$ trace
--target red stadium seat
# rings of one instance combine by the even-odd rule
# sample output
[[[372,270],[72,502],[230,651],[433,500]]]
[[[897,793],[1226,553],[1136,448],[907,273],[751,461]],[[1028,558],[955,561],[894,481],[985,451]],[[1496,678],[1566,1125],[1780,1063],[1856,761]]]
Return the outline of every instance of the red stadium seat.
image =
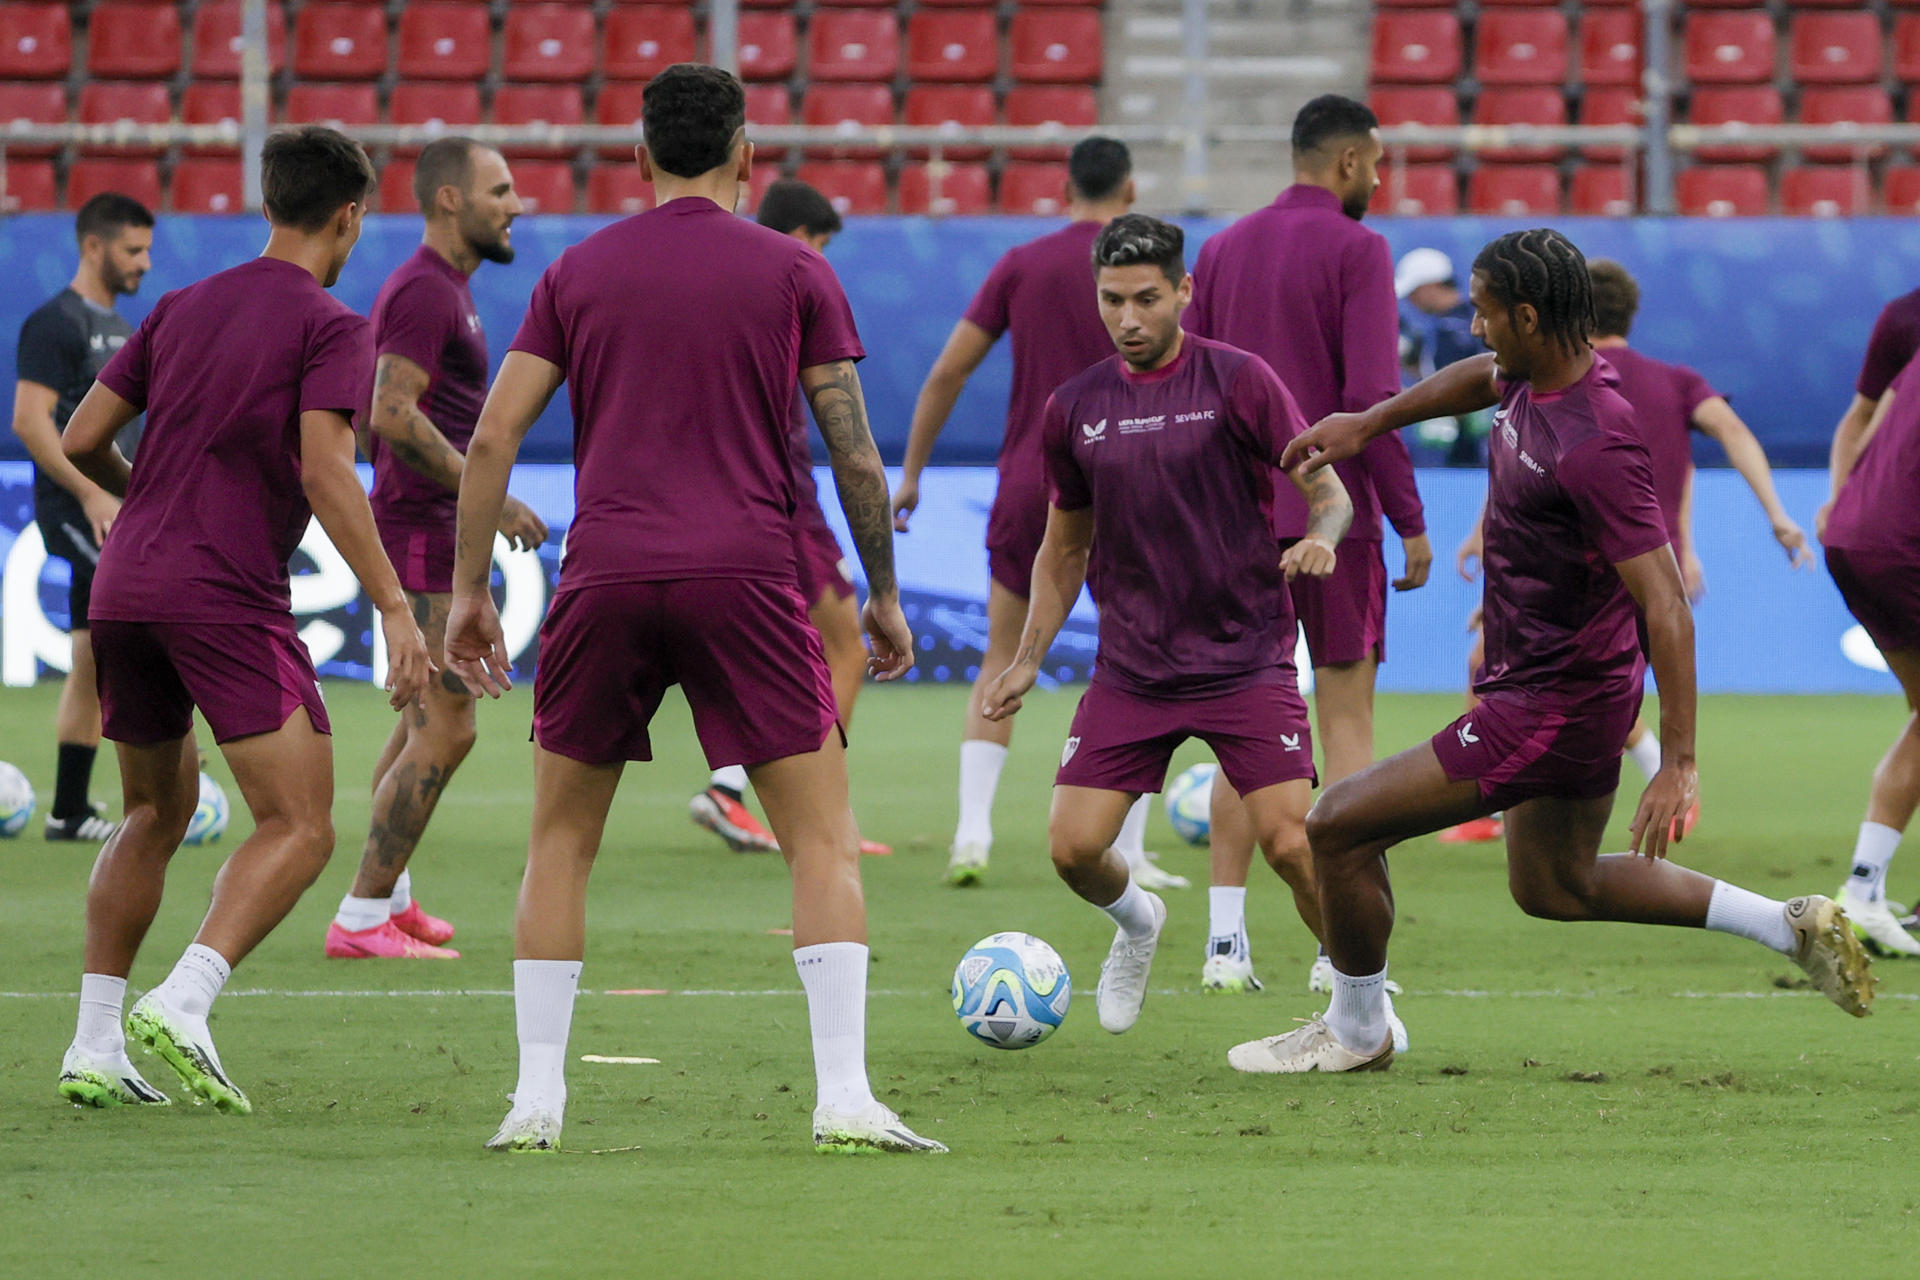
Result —
[[[571,163],[546,159],[517,162],[513,167],[514,187],[529,214],[565,214],[574,212],[576,200],[575,186]]]
[[[624,145],[602,147],[598,153],[602,159],[619,162],[633,162],[634,148],[640,140],[644,84],[608,82],[602,85],[596,101],[595,120],[601,126],[630,129],[632,140]],[[749,111],[753,102],[749,88]]]
[[[912,87],[906,95],[902,115],[902,122],[908,126],[943,128],[952,131],[990,126],[996,123],[996,105],[992,89],[984,85],[935,85]],[[984,159],[989,153],[989,148],[961,146],[942,149],[943,158],[952,161]],[[910,148],[912,157],[923,159],[930,155],[927,147]]]
[[[504,85],[496,90],[492,105],[492,121],[500,125],[527,125],[570,126],[585,124],[585,110],[581,92],[577,87],[568,85]],[[563,144],[549,146],[520,146],[503,148],[503,154],[511,159],[524,158],[560,159],[570,157],[577,148]]]
[[[755,12],[741,14],[738,27],[738,53],[741,78],[747,81],[784,80],[792,74],[798,62],[798,37],[794,16],[789,12],[768,13]]]
[[[896,120],[891,87],[883,84],[861,85],[817,84],[809,87],[802,101],[801,122],[806,126],[855,128],[894,124]],[[869,145],[839,148],[809,148],[808,155],[817,158],[826,156],[877,160],[883,153],[882,149]]]
[[[1590,126],[1641,125],[1642,112],[1638,90],[1626,88],[1594,88],[1587,91],[1582,98],[1578,118],[1580,124]],[[1586,160],[1605,163],[1619,163],[1627,158],[1627,148],[1620,146],[1601,145],[1581,147],[1580,154]]]
[[[595,165],[589,174],[587,190],[587,213],[631,215],[654,207],[652,185],[644,180],[637,165],[632,163],[605,162]]]
[[[92,8],[88,29],[88,72],[95,77],[156,78],[171,76],[180,68],[182,35],[178,9],[171,4],[146,3],[129,0],[103,0]]]
[[[1087,9],[1023,9],[1016,12],[1009,31],[1010,67],[1013,79],[1025,83],[1077,84],[1098,82],[1103,65],[1101,14]]]
[[[1836,126],[1889,124],[1894,118],[1891,99],[1877,84],[1805,89],[1801,95],[1800,122],[1804,124]],[[1809,146],[1802,149],[1801,158],[1805,161],[1843,163],[1861,159],[1877,159],[1885,155],[1885,146],[1853,146],[1841,144],[1832,146]]]
[[[1766,83],[1773,78],[1776,60],[1774,23],[1768,12],[1758,11],[1689,13],[1684,38],[1686,75],[1698,84]]]
[[[1563,85],[1568,77],[1569,44],[1566,20],[1557,10],[1515,11],[1495,10],[1484,13],[1477,24],[1473,73],[1482,83],[1490,85]]]
[[[1762,0],[1689,0],[1687,8],[1714,9],[1734,9],[1751,10],[1759,6]]]
[[[933,196],[932,166],[914,163],[904,167],[899,176],[899,211],[904,214],[930,214],[936,216],[975,215],[989,213],[991,206],[991,185],[987,167],[979,163],[947,164],[941,176],[938,199]]]
[[[1482,7],[1559,7],[1556,0],[1481,0]]]
[[[242,164],[238,159],[195,157],[181,160],[172,173],[169,190],[171,207],[175,213],[210,214],[238,214],[244,212]]]
[[[1897,78],[1909,85],[1920,83],[1920,14],[1898,16],[1894,24],[1893,46],[1894,71]]]
[[[1870,182],[1867,170],[1862,166],[1844,165],[1812,165],[1788,167],[1782,174],[1780,186],[1781,211],[1784,215],[1825,217],[1856,216],[1868,212],[1871,202]]]
[[[0,81],[0,131],[10,124],[63,125],[69,121],[64,86],[56,82]],[[42,157],[57,154],[60,149],[58,145],[30,145],[8,144],[5,155],[9,164],[19,157]]]
[[[1018,85],[1009,90],[1004,101],[1005,122],[1009,125],[1028,127],[1052,125],[1068,129],[1090,128],[1098,122],[1098,109],[1094,91],[1086,86],[1036,86]],[[1014,160],[1062,160],[1068,151],[1065,146],[1010,147],[1007,154]]]
[[[1604,9],[1584,14],[1581,20],[1579,34],[1580,80],[1588,86],[1638,86],[1641,82],[1643,67],[1641,44],[1643,18],[1635,9]]]
[[[1384,127],[1408,124],[1450,127],[1460,124],[1458,99],[1452,87],[1432,86],[1376,86],[1369,92],[1369,104]],[[1452,159],[1456,149],[1448,145],[1419,145],[1408,147],[1390,147],[1389,152],[1395,159],[1416,162]]]
[[[422,127],[434,134],[459,133],[482,120],[479,86],[473,83],[430,82],[403,82],[395,87],[389,99],[388,116],[392,125]],[[417,156],[426,143],[419,142],[394,148],[394,155]]]
[[[172,122],[172,106],[166,82],[89,81],[81,88],[77,117],[82,124],[109,125],[121,123],[150,124],[166,124]],[[160,155],[166,149],[162,146],[130,145],[95,145],[84,148],[84,153],[91,155]]]
[[[907,75],[917,82],[989,83],[996,77],[999,64],[999,39],[996,13],[991,9],[972,9],[947,12],[931,11],[916,13],[908,24]]]
[[[0,3],[0,79],[57,79],[65,77],[71,69],[72,41],[68,7],[64,4],[18,3]]]
[[[1558,214],[1561,204],[1561,185],[1558,169],[1547,165],[1489,165],[1481,165],[1469,178],[1468,195],[1469,210],[1474,213],[1510,216],[1530,216]]]
[[[816,8],[808,30],[809,74],[814,81],[865,81],[892,80],[899,65],[898,28],[892,12]]]
[[[1000,211],[1009,214],[1030,214],[1053,216],[1065,211],[1067,204],[1067,172],[1064,165],[1034,162],[1009,162],[1001,172],[997,203]]]
[[[1920,167],[1902,166],[1887,169],[1884,175],[1883,195],[1886,212],[1890,215],[1913,215],[1920,212]]]
[[[1528,124],[1563,126],[1567,123],[1566,102],[1558,88],[1535,86],[1487,89],[1480,95],[1471,122],[1480,125]],[[1546,146],[1514,146],[1483,150],[1478,154],[1481,160],[1496,163],[1548,163],[1558,161],[1565,153],[1565,148]]]
[[[69,169],[67,183],[67,203],[69,208],[77,209],[94,196],[107,191],[128,195],[151,210],[160,209],[162,201],[162,188],[157,164],[149,159],[107,158],[88,157],[76,160]]]
[[[1607,164],[1603,165],[1585,165],[1575,170],[1570,185],[1569,198],[1570,212],[1576,215],[1620,217],[1630,216],[1636,212],[1634,171],[1630,166]]]
[[[26,160],[9,161],[0,177],[0,212],[8,213],[49,211],[58,207],[55,169],[52,161],[43,159]]]
[[[640,7],[617,7],[607,13],[603,30],[604,74],[611,79],[645,82],[675,63],[696,61],[697,43],[693,13],[688,9],[651,5]]]
[[[323,123],[345,129],[378,123],[379,106],[376,86],[367,83],[344,84],[297,83],[288,92],[283,118],[288,123]]]
[[[242,29],[242,5],[232,0],[205,0],[193,10],[192,29],[193,51],[191,73],[195,80],[238,80],[241,75]],[[267,26],[270,70],[278,72],[285,67],[287,33],[285,11],[278,3],[267,6]]]
[[[746,118],[749,126],[783,126],[791,124],[793,119],[791,99],[787,86],[783,84],[748,84],[744,86],[745,94]],[[778,162],[786,153],[786,147],[761,144],[756,140],[756,162]]]
[[[1103,6],[1107,0],[1021,0],[1030,7],[1067,7],[1098,8]],[[942,4],[957,6],[967,3],[977,3],[979,0],[937,0]],[[930,0],[919,0],[924,4]],[[1915,3],[1920,3],[1920,0],[1914,0]]]
[[[1460,74],[1463,66],[1463,43],[1459,19],[1449,12],[1388,12],[1377,15],[1373,29],[1370,77],[1375,82],[1451,84]]]
[[[1792,19],[1789,52],[1790,71],[1801,84],[1864,84],[1879,81],[1882,68],[1882,33],[1878,16],[1870,12],[1799,14]]]
[[[1688,216],[1730,217],[1764,216],[1769,212],[1771,203],[1766,170],[1760,165],[1739,164],[1735,165],[1699,165],[1682,170],[1676,178],[1676,197],[1679,213]]]
[[[228,122],[237,129],[242,119],[241,88],[236,82],[217,81],[193,82],[184,90],[180,103],[179,116],[181,123],[195,125],[217,125]],[[237,142],[232,146],[184,147],[184,155],[229,157],[237,152]]]
[[[1697,89],[1692,96],[1689,121],[1697,125],[1729,125],[1768,126],[1783,123],[1784,112],[1781,96],[1772,86],[1740,86]],[[1769,161],[1778,154],[1776,146],[1754,144],[1722,144],[1697,148],[1694,159],[1708,163]]]
[[[377,189],[377,206],[380,211],[388,213],[411,213],[419,211],[419,204],[412,190],[412,183],[417,164],[415,158],[396,156],[381,168]]]
[[[1381,169],[1381,185],[1376,189],[1371,205],[1372,212],[1383,215],[1410,216],[1438,216],[1455,214],[1459,208],[1459,183],[1451,164],[1414,164],[1401,169]]]
[[[492,64],[491,10],[483,3],[443,3],[432,0],[424,3],[411,3],[402,9],[398,29],[396,69],[400,76],[416,79],[477,81],[486,75]]]
[[[585,7],[553,3],[514,4],[508,9],[503,39],[502,78],[512,81],[577,83],[593,73],[597,43],[593,11]]]
[[[301,8],[295,20],[294,71],[301,80],[375,80],[387,69],[387,26],[384,8],[376,4],[314,3]]]
[[[834,160],[809,162],[799,167],[796,177],[814,187],[843,215],[883,214],[887,211],[888,194],[885,170],[880,163],[871,161]]]

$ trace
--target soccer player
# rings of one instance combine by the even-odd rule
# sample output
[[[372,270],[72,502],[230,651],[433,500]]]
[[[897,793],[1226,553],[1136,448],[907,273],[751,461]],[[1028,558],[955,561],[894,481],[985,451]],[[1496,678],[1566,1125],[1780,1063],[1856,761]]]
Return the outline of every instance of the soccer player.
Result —
[[[941,1151],[872,1096],[865,1064],[864,1011],[868,958],[857,840],[829,670],[795,581],[789,405],[796,380],[804,387],[828,447],[841,500],[870,585],[863,620],[874,649],[870,672],[889,680],[910,668],[912,638],[897,600],[885,473],[868,426],[854,363],[864,355],[845,296],[824,258],[801,243],[732,214],[752,161],[741,82],[717,68],[679,63],[653,79],[644,90],[641,175],[654,186],[656,208],[618,222],[565,251],[543,275],[482,411],[463,476],[447,658],[472,686],[497,696],[508,677],[503,638],[487,584],[491,541],[517,445],[563,381],[569,385],[575,427],[576,505],[562,576],[542,631],[534,710],[534,806],[528,862],[516,917],[515,1003],[521,1063],[512,1109],[488,1146],[500,1150],[553,1150],[564,1118],[566,1046],[583,953],[587,881],[625,762],[652,758],[647,726],[670,684],[682,686],[710,766],[744,764],[794,878],[794,959],[808,996],[818,1090],[813,1136],[820,1150]]]
[[[419,157],[412,185],[426,223],[421,246],[387,278],[372,311],[376,366],[367,444],[375,475],[370,501],[382,541],[432,653],[441,653],[451,588],[455,509],[464,455],[486,391],[489,353],[468,281],[483,261],[512,262],[511,225],[522,209],[508,165],[499,153],[460,136],[430,142]],[[456,958],[459,952],[445,948],[454,926],[425,912],[413,898],[408,863],[441,796],[475,740],[474,697],[456,675],[443,671],[415,706],[404,708],[374,768],[371,823],[357,875],[325,935],[324,954],[332,958]],[[548,537],[545,523],[522,502],[507,498],[499,529],[516,548],[537,549]]]
[[[1293,666],[1295,628],[1287,580],[1331,574],[1353,509],[1336,472],[1324,470],[1294,479],[1309,512],[1305,534],[1283,549],[1270,527],[1280,451],[1305,424],[1284,384],[1259,356],[1182,331],[1181,314],[1194,296],[1179,227],[1131,213],[1107,223],[1092,247],[1099,311],[1119,353],[1059,386],[1044,409],[1042,442],[1051,497],[1046,534],[1033,567],[1031,603],[1015,659],[987,688],[981,710],[995,722],[1016,714],[1092,568],[1102,591],[1099,646],[1091,682],[1077,709],[1056,780],[1049,834],[1054,869],[1078,895],[1110,916],[1118,927],[1098,984],[1100,1026],[1118,1035],[1135,1025],[1167,911],[1162,899],[1141,886],[1111,846],[1132,804],[1161,788],[1174,749],[1191,736],[1212,746],[1271,864],[1293,890],[1302,919],[1318,934],[1318,909],[1304,841],[1315,776],[1311,734]]]
[[[1135,195],[1129,151],[1119,141],[1095,136],[1075,145],[1068,164],[1068,225],[1008,252],[997,262],[947,341],[918,396],[900,485],[894,495],[895,527],[904,532],[918,503],[921,475],[960,392],[1002,334],[1011,332],[1013,379],[987,538],[990,580],[987,607],[988,642],[969,701],[960,753],[959,815],[947,872],[948,883],[961,887],[978,883],[987,870],[993,836],[992,807],[1013,732],[1011,722],[988,720],[981,707],[986,688],[1013,660],[1029,605],[1031,572],[1047,523],[1047,484],[1040,447],[1040,424],[1047,397],[1066,379],[1112,356],[1112,345],[1089,287],[1091,248],[1102,227],[1131,208]],[[1117,845],[1140,881],[1150,888],[1186,888],[1185,879],[1160,870],[1143,848],[1149,803],[1144,796],[1129,814]]]
[[[800,590],[813,625],[820,634],[842,728],[850,729],[854,705],[866,674],[867,656],[850,566],[823,513],[813,472],[805,399],[796,384],[790,415],[789,453],[795,470],[795,557]],[[689,803],[693,822],[713,832],[736,851],[777,851],[777,842],[744,804],[747,775],[744,766],[730,765],[713,772],[709,786]],[[783,179],[772,183],[761,197],[755,220],[822,253],[842,228],[841,217],[821,192],[799,180]],[[861,838],[862,854],[887,855],[891,847]]]
[[[70,565],[69,609],[72,658],[56,710],[57,766],[55,792],[44,830],[47,840],[103,842],[114,828],[90,797],[90,781],[102,732],[89,623],[89,600],[101,546],[119,510],[119,500],[77,470],[60,449],[60,432],[102,368],[133,331],[115,309],[118,297],[134,295],[149,268],[154,218],[140,202],[115,192],[89,198],[75,218],[81,260],[68,286],[29,315],[19,333],[12,427],[33,459],[35,518],[48,553]],[[130,425],[121,442],[131,451],[138,429]]]
[[[377,606],[390,658],[388,685],[396,707],[418,698],[432,672],[424,641],[381,543],[356,473],[353,416],[367,405],[373,360],[368,322],[328,294],[359,237],[374,170],[360,146],[332,129],[308,127],[271,135],[262,152],[262,188],[270,235],[261,257],[164,296],[101,374],[69,422],[61,443],[76,467],[125,502],[103,548],[92,601],[93,637],[105,736],[117,744],[126,815],[92,869],[78,1026],[57,1087],[62,1097],[93,1106],[167,1102],[128,1062],[126,1034],[152,1047],[194,1093],[224,1111],[247,1114],[251,1102],[225,1072],[207,1025],[210,1008],[233,970],[282,919],[323,868],[332,850],[333,763],[326,708],[290,611],[288,562],[314,516]],[[220,747],[256,823],[214,878],[211,908],[178,964],[121,1019],[127,977],[160,902],[168,867],[197,805],[199,767],[191,723],[197,707]],[[114,436],[143,409],[147,424],[132,474]]]
[[[1889,301],[1881,311],[1872,330],[1850,404],[1837,424],[1830,459],[1835,498],[1848,468],[1836,465],[1844,461],[1849,467],[1858,454],[1867,427],[1887,390],[1920,348],[1920,288]]]
[[[1856,1017],[1868,1013],[1873,990],[1867,958],[1838,905],[1819,895],[1778,902],[1668,862],[1670,834],[1697,794],[1693,633],[1689,607],[1634,410],[1613,389],[1615,374],[1591,347],[1591,286],[1580,250],[1555,231],[1536,229],[1506,234],[1485,247],[1474,262],[1469,293],[1489,355],[1458,363],[1364,413],[1334,415],[1288,445],[1285,462],[1306,471],[1355,455],[1369,440],[1413,421],[1497,404],[1485,525],[1485,671],[1476,688],[1481,704],[1430,739],[1327,790],[1307,821],[1325,935],[1337,974],[1328,1011],[1294,1031],[1234,1047],[1229,1064],[1250,1073],[1385,1069],[1394,1057],[1382,987],[1394,912],[1385,854],[1402,840],[1505,808],[1509,891],[1527,914],[1557,920],[1612,920],[1706,928],[1752,939],[1795,960],[1825,995]],[[1629,853],[1598,855],[1618,784],[1621,751],[1643,697],[1643,626],[1661,694],[1663,766],[1638,802]]]
[[[1335,412],[1363,410],[1399,391],[1398,318],[1391,257],[1384,237],[1359,225],[1379,181],[1377,167],[1382,151],[1375,115],[1366,105],[1338,95],[1322,95],[1305,104],[1294,120],[1291,137],[1294,182],[1269,206],[1244,217],[1206,242],[1195,264],[1195,302],[1183,321],[1189,331],[1258,353],[1277,373],[1311,423]],[[1356,513],[1337,567],[1331,577],[1296,576],[1290,586],[1313,666],[1316,712],[1326,783],[1329,787],[1372,762],[1374,684],[1384,648],[1387,574],[1381,543],[1383,509],[1402,540],[1406,567],[1393,589],[1404,592],[1425,585],[1432,557],[1408,449],[1396,434],[1377,440],[1339,471]],[[1255,840],[1232,789],[1216,788],[1211,812],[1212,888],[1203,988],[1218,991],[1257,991],[1245,926],[1245,888]],[[1277,534],[1287,540],[1305,535],[1308,509],[1283,491]],[[1331,972],[1322,953],[1309,976],[1309,989],[1325,991]]]

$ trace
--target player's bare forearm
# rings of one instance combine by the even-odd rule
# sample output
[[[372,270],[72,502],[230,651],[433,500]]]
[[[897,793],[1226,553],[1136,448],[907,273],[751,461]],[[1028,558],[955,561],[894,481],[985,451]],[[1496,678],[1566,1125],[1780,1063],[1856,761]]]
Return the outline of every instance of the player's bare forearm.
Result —
[[[1871,429],[1883,416],[1892,399],[1893,393],[1890,388],[1877,403],[1856,393],[1848,409],[1836,427],[1830,450],[1830,497],[1837,497],[1871,434]]]
[[[916,400],[903,467],[907,479],[916,479],[929,462],[935,444],[969,378],[990,351],[994,337],[968,319],[958,321],[928,375]]]
[[[1337,546],[1350,528],[1354,514],[1351,499],[1339,475],[1330,466],[1304,476],[1293,472],[1292,481],[1306,499],[1309,517],[1306,537],[1322,539],[1330,547]]]
[[[839,498],[872,594],[889,597],[897,595],[892,542],[892,516],[884,468],[869,425],[857,372],[851,359],[801,370],[802,385],[827,448]]]
[[[378,360],[371,415],[371,429],[403,464],[452,493],[459,491],[464,458],[419,407],[419,401],[429,388],[430,378],[426,371],[404,357],[388,353]]]
[[[1678,566],[1670,547],[1663,547],[1615,566],[1638,604],[1645,620],[1650,660],[1659,690],[1661,713],[1661,742],[1663,759],[1690,767],[1694,764],[1697,703],[1694,624]]]
[[[1065,511],[1050,507],[1047,529],[1033,567],[1030,603],[1014,662],[1037,669],[1067,618],[1085,583],[1091,542],[1092,523],[1091,510]]]
[[[1715,397],[1698,406],[1693,416],[1694,423],[1701,431],[1721,444],[1734,468],[1743,478],[1761,504],[1771,523],[1777,528],[1790,520],[1777,494],[1768,460],[1759,441],[1723,398]]]
[[[380,542],[367,498],[354,469],[354,436],[347,416],[333,411],[310,411],[301,413],[301,483],[310,508],[326,534],[380,612],[406,611],[409,604]]]
[[[494,537],[507,496],[507,486],[520,444],[563,381],[563,371],[550,361],[523,351],[509,350],[489,391],[463,462],[456,518],[456,555],[453,582],[454,591],[484,595],[488,588]]]
[[[69,466],[67,470],[84,482],[81,488],[72,491],[84,501],[88,494],[85,484],[95,485],[116,497],[124,497],[130,476],[130,465],[115,443],[118,433],[139,414],[139,409],[96,381],[69,419],[66,429],[58,438],[58,453]]]
[[[1464,415],[1499,403],[1494,361],[1490,353],[1451,364],[1413,386],[1363,412],[1332,414],[1288,443],[1280,464],[1289,470],[1299,466],[1311,471],[1357,455],[1374,439],[1405,426],[1432,418]]]

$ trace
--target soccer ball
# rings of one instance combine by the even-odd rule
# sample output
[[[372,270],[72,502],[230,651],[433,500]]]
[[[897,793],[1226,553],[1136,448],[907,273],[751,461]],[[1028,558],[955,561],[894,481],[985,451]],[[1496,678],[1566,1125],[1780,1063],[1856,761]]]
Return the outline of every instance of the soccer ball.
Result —
[[[216,843],[227,829],[230,813],[228,799],[220,785],[209,775],[203,772],[199,776],[199,801],[184,838],[184,844],[201,845]]]
[[[978,1040],[1000,1049],[1022,1049],[1040,1043],[1062,1024],[1071,1000],[1071,980],[1062,958],[1045,941],[1021,932],[1002,932],[983,939],[964,955],[954,974],[952,987],[953,1007],[964,1028]]]
[[[1209,839],[1211,793],[1218,770],[1215,763],[1202,763],[1185,770],[1165,789],[1164,802],[1167,816],[1176,834],[1192,845],[1205,845]]]
[[[11,764],[0,762],[0,838],[18,837],[28,824],[34,811],[36,800],[32,785],[23,772]]]

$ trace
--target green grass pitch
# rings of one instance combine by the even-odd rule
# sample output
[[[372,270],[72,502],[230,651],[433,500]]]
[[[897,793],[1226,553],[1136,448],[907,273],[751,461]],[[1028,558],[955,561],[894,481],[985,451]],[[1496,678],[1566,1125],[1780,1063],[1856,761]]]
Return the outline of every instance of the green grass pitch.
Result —
[[[238,973],[214,1015],[224,1061],[257,1106],[249,1120],[186,1105],[138,1113],[75,1111],[52,1088],[73,1021],[89,851],[24,837],[1,845],[0,1274],[30,1278],[167,1272],[212,1277],[396,1273],[453,1276],[1024,1276],[1139,1275],[1782,1276],[1810,1266],[1867,1277],[1911,1265],[1920,1192],[1911,1157],[1920,1063],[1920,967],[1883,962],[1878,1011],[1859,1023],[1791,984],[1792,966],[1740,940],[1685,931],[1533,922],[1506,899],[1501,851],[1413,842],[1394,856],[1400,916],[1392,960],[1413,1048],[1386,1076],[1283,1079],[1237,1076],[1224,1051],[1320,1008],[1303,987],[1312,948],[1276,879],[1257,867],[1249,918],[1263,995],[1203,998],[1196,987],[1206,927],[1204,853],[1179,846],[1156,811],[1152,844],[1197,887],[1169,895],[1172,915],[1142,1022],[1123,1039],[1099,1031],[1090,996],[1111,927],[1053,879],[1043,848],[1049,784],[1074,693],[1031,699],[1003,780],[990,881],[972,892],[942,888],[963,690],[871,689],[861,704],[852,760],[862,825],[899,852],[865,862],[873,943],[870,1055],[876,1092],[953,1153],[933,1159],[817,1160],[808,1146],[811,1076],[805,1007],[788,957],[788,881],[777,858],[734,855],[687,822],[684,802],[706,776],[677,701],[655,730],[660,763],[629,770],[593,885],[588,958],[574,1026],[565,1152],[545,1158],[484,1153],[515,1077],[510,930],[530,803],[526,690],[483,710],[481,743],[455,782],[414,865],[422,903],[459,924],[463,960],[443,964],[324,961],[320,942],[366,829],[366,772],[392,720],[372,689],[334,684],[340,849],[318,887]],[[1713,698],[1702,708],[1703,823],[1679,859],[1776,896],[1833,891],[1844,875],[1870,772],[1902,715],[1894,699]],[[1002,928],[1036,932],[1063,952],[1079,985],[1077,1006],[1051,1042],[1017,1054],[971,1043],[950,1013],[946,983],[965,946]],[[131,986],[155,984],[193,933],[218,861],[249,826],[236,798],[235,828],[221,847],[183,851]],[[0,695],[4,751],[50,795],[53,685]],[[1454,714],[1452,698],[1394,698],[1379,709],[1382,753],[1430,734]],[[585,1065],[579,1054],[653,1056],[660,1065]],[[1894,896],[1920,891],[1914,862],[1895,863]],[[104,757],[95,792],[118,803],[113,767]],[[137,1058],[178,1099],[165,1067]]]

